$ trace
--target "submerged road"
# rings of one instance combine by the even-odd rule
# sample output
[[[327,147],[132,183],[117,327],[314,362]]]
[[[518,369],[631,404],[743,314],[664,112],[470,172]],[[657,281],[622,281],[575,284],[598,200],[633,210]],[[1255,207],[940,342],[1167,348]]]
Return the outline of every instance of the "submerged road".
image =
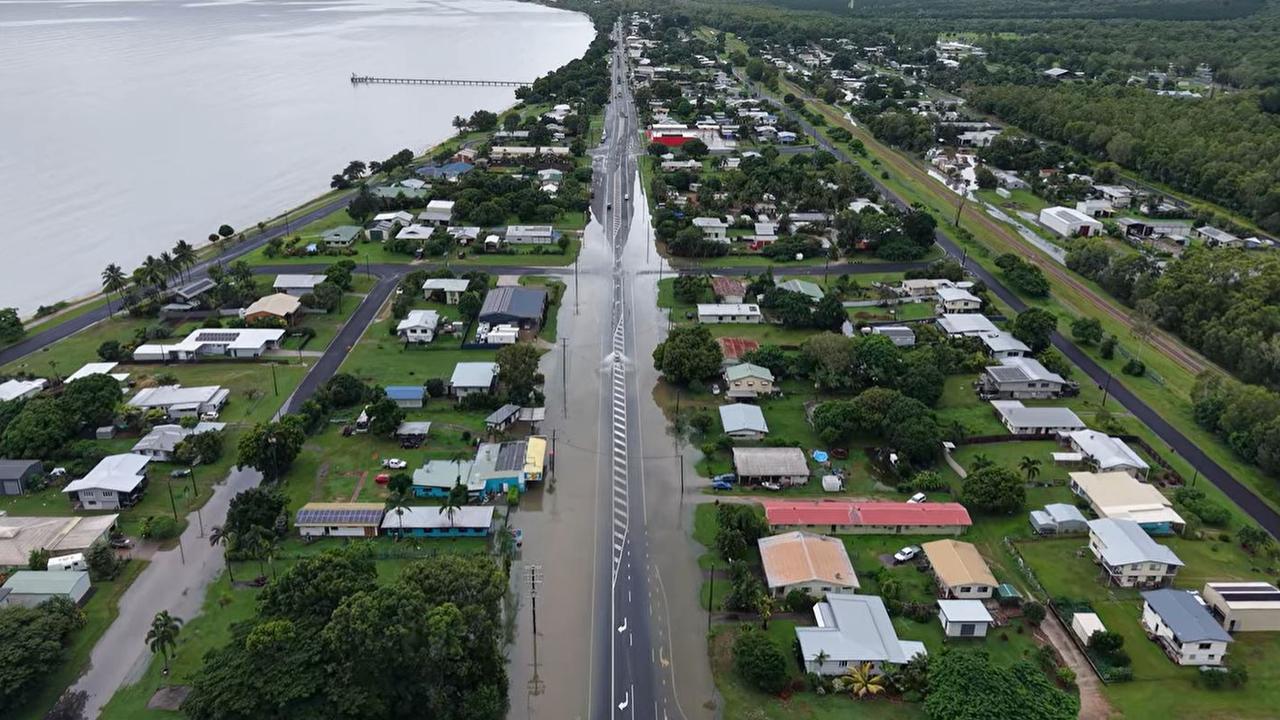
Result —
[[[1180,455],[1200,473],[1221,490],[1247,514],[1274,537],[1280,537],[1280,514],[1235,478],[1148,404],[1125,386],[1122,379],[1113,376],[1064,335],[1054,332],[1052,339],[1053,346],[1074,363],[1099,387],[1108,387],[1111,396],[1162,439],[1171,451]],[[768,96],[810,135],[820,147],[844,162],[856,162],[845,150],[829,142],[802,116],[756,85],[747,83],[754,91]],[[992,292],[1016,312],[1023,312],[1029,307],[995,276],[976,263],[972,266],[965,264],[965,270],[983,281]],[[966,257],[963,250],[938,229],[935,234],[936,242],[953,258],[964,263]],[[907,204],[875,177],[871,177],[879,192],[900,208],[906,208]]]

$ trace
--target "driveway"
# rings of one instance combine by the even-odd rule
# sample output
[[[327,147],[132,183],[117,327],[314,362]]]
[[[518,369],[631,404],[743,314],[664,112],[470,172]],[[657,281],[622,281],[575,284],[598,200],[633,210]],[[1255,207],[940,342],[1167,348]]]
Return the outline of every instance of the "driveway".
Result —
[[[1055,614],[1050,610],[1040,628],[1065,664],[1075,672],[1080,699],[1080,709],[1078,717],[1082,720],[1101,720],[1111,717],[1112,709],[1102,690],[1102,683],[1081,651],[1071,638]]]

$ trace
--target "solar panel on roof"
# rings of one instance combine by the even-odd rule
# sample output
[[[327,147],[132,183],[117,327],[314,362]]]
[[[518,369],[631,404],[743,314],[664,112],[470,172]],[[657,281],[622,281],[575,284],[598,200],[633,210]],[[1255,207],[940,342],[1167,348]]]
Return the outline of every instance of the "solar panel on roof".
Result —
[[[305,524],[342,524],[346,523],[375,524],[381,521],[382,511],[377,509],[327,509],[301,509],[297,512],[296,523]]]
[[[1272,602],[1280,603],[1280,592],[1225,592],[1219,593],[1224,600],[1231,601]]]

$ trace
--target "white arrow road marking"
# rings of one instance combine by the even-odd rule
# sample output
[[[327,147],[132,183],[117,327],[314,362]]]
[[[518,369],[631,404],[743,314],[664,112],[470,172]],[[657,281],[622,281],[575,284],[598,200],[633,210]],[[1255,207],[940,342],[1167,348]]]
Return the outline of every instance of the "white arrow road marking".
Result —
[[[625,632],[627,628],[627,619],[624,617],[622,624],[616,630],[620,633]]]
[[[628,707],[630,700],[629,695],[629,691],[624,691],[624,699],[618,706],[618,710],[624,710]]]

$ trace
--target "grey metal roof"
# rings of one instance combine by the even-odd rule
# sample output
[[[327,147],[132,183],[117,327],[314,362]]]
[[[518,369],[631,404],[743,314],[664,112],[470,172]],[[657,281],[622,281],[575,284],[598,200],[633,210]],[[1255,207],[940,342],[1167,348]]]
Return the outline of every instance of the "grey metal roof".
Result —
[[[799,448],[786,447],[782,448],[733,448],[734,465],[739,475],[748,477],[771,476],[808,476],[809,470],[803,451]]]
[[[428,435],[432,423],[429,421],[405,421],[400,424],[395,433],[397,436]]]
[[[719,410],[721,422],[726,433],[749,431],[768,433],[768,427],[762,412],[758,406],[741,403],[720,406]]]
[[[384,389],[387,397],[393,400],[421,400],[424,396],[424,387],[420,385],[412,386],[398,386],[386,386]]]
[[[878,596],[837,593],[827,593],[826,601],[814,605],[814,612],[820,626],[796,628],[796,634],[804,659],[813,661],[821,651],[831,661],[866,661],[899,664],[906,663],[909,659],[882,601]]]
[[[546,302],[546,291],[541,289],[505,286],[491,289],[485,297],[479,316],[481,320],[490,315],[498,315],[526,319],[541,319]]]
[[[486,417],[485,422],[488,425],[497,425],[505,422],[518,415],[521,409],[520,406],[508,403],[504,405]]]
[[[1085,523],[1088,521],[1078,508],[1073,505],[1062,503],[1052,503],[1046,505],[1043,511],[1057,523],[1068,522],[1074,522]]]
[[[1189,591],[1166,588],[1141,593],[1144,600],[1169,628],[1180,642],[1206,642],[1210,641],[1231,642],[1232,638],[1214,619],[1207,609]]]
[[[76,571],[48,570],[42,571],[20,570],[11,575],[3,586],[12,593],[36,595],[66,595],[71,593],[79,581],[88,574],[84,571]]]
[[[1135,521],[1123,519],[1105,518],[1088,522],[1090,531],[1099,541],[1101,554],[1104,561],[1113,566],[1152,562],[1157,562],[1180,567],[1184,564],[1172,550],[1155,542]]]
[[[0,479],[16,479],[25,475],[33,465],[39,466],[42,463],[38,460],[12,459],[0,459]]]
[[[451,376],[450,384],[455,387],[468,388],[488,388],[493,382],[497,369],[497,364],[493,362],[458,362]]]

